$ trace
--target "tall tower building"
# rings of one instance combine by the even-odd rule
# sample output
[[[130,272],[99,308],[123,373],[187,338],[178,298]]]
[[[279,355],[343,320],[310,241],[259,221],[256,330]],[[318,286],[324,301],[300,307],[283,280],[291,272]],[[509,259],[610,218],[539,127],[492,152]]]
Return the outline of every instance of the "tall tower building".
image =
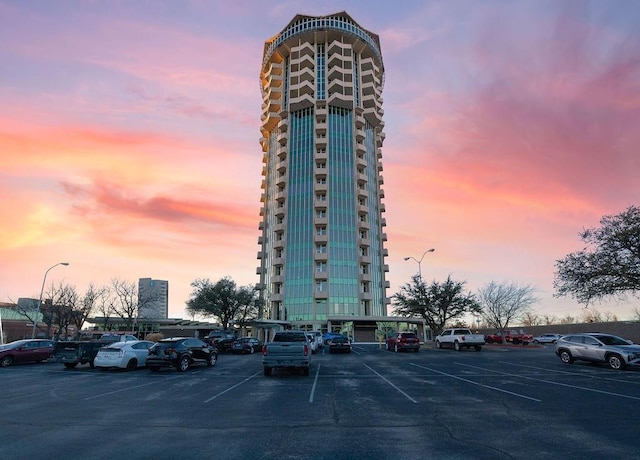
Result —
[[[388,238],[384,232],[381,148],[384,140],[382,98],[384,72],[379,37],[363,28],[344,12],[318,17],[298,15],[279,33],[265,42],[260,78],[263,99],[260,142],[263,153],[263,167],[260,250],[258,254],[261,298],[264,302],[263,319],[287,321],[299,327],[321,329],[333,318],[360,319],[386,316],[388,303],[384,241]]]
[[[168,281],[164,280],[157,280],[149,278],[139,278],[138,291],[139,310],[138,314],[139,318],[154,319],[168,319],[168,292],[169,290]]]

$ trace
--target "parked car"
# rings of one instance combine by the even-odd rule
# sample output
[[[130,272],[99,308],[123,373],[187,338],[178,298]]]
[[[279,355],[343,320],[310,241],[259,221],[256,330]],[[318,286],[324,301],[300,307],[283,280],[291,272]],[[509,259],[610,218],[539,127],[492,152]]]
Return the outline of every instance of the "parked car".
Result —
[[[318,331],[312,331],[309,333],[313,334],[317,345],[318,350],[319,349],[323,348],[324,344],[323,336],[322,332]]]
[[[52,340],[40,339],[26,339],[19,340],[0,346],[0,366],[5,367],[19,363],[34,362],[38,363],[48,359],[53,355],[54,344]]]
[[[485,342],[488,344],[496,343],[501,344],[504,342],[502,335],[498,332],[494,333],[496,334],[489,334],[485,335]]]
[[[231,351],[233,342],[237,339],[236,335],[234,333],[221,330],[214,330],[209,333],[204,339],[206,343],[216,348],[220,352]]]
[[[518,330],[510,330],[506,332],[505,339],[506,343],[511,343],[515,345],[519,344],[526,345],[533,341],[533,335],[525,333],[522,329]]]
[[[477,351],[481,351],[482,347],[485,343],[485,337],[481,334],[474,334],[469,328],[448,328],[450,329],[445,329],[436,337],[435,342],[436,348],[450,347],[460,352],[463,348],[473,348]]]
[[[342,335],[332,337],[328,343],[330,353],[351,353],[351,342],[349,338]]]
[[[613,369],[621,370],[630,365],[640,365],[640,346],[628,340],[614,335],[602,333],[582,333],[564,336],[557,340],[555,352],[562,362],[570,364],[577,360],[581,360],[598,363],[606,363]]]
[[[147,367],[152,371],[157,371],[162,367],[175,367],[178,371],[183,372],[187,370],[192,364],[205,364],[211,367],[217,363],[218,355],[218,350],[198,338],[180,337],[163,339],[156,343],[149,349],[149,353],[147,359]]]
[[[562,335],[553,333],[545,333],[547,334],[542,334],[539,336],[534,337],[532,342],[535,344],[555,344],[560,337],[562,337]]]
[[[409,350],[413,350],[414,352],[418,352],[420,348],[420,342],[416,334],[412,332],[399,332],[386,339],[386,350],[392,350],[396,352]]]
[[[231,349],[234,353],[254,353],[257,351],[261,351],[263,344],[263,342],[255,338],[249,337],[245,337],[237,339],[233,343]]]
[[[315,336],[312,332],[306,332],[305,334],[309,342],[310,348],[312,352],[312,353],[316,353],[318,349],[318,345],[316,341]]]
[[[100,348],[93,362],[94,367],[102,369],[116,368],[132,370],[141,367],[145,367],[149,349],[155,342],[140,340],[135,341],[115,342],[107,346]]]
[[[343,334],[336,332],[327,332],[322,335],[324,345],[328,345],[332,338],[337,337],[343,336]]]

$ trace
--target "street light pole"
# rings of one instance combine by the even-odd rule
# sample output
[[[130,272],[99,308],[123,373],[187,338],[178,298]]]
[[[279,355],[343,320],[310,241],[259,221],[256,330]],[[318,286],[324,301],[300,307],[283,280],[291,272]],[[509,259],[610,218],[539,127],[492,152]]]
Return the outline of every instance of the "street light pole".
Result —
[[[411,259],[418,263],[419,272],[419,276],[420,280],[422,280],[421,271],[421,263],[424,257],[427,253],[435,252],[435,248],[433,248],[426,250],[422,255],[422,256],[419,260],[413,257],[409,256],[404,258],[405,262]]]
[[[39,301],[37,307],[35,316],[33,320],[32,335],[32,339],[35,338],[35,332],[38,316],[41,310],[42,301],[43,293],[45,285],[47,275],[49,271],[59,265],[67,266],[70,264],[67,262],[61,262],[54,265],[47,269],[44,275],[40,294]]]

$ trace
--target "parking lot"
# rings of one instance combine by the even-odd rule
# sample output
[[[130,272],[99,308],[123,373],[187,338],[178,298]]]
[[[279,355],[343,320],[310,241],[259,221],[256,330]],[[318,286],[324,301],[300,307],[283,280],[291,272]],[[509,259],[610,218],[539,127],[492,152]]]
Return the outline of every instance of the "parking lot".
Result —
[[[426,347],[418,353],[391,353],[374,344],[355,345],[352,354],[317,353],[313,358],[310,377],[281,371],[270,377],[262,375],[261,354],[242,355],[222,354],[216,367],[193,367],[183,374],[171,369],[153,373],[145,369],[126,372],[94,370],[85,365],[70,370],[57,363],[18,365],[1,369],[0,444],[3,459],[76,458],[114,459],[217,458],[233,459],[438,458],[481,459],[512,458],[636,458],[640,443],[637,433],[640,410],[640,370],[614,371],[603,365],[562,364],[551,347],[519,347],[485,346],[481,352],[442,350]]]

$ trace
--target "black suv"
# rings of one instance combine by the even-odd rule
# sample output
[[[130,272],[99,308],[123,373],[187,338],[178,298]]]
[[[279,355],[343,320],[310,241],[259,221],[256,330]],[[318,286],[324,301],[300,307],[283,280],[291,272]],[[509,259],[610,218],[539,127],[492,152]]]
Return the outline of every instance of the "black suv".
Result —
[[[174,367],[181,372],[185,371],[193,364],[197,363],[206,364],[211,367],[217,363],[218,355],[218,350],[197,338],[180,337],[176,338],[167,338],[160,341],[155,344],[149,349],[149,353],[146,362],[147,367],[152,371],[157,371],[162,367]]]

